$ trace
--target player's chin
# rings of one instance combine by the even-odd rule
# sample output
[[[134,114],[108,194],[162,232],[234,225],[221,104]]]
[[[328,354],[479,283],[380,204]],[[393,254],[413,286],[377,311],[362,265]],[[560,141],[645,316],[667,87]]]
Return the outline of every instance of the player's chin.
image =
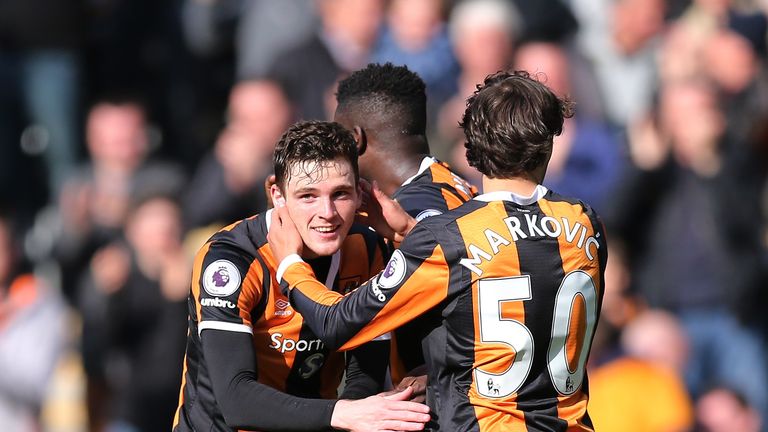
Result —
[[[311,241],[306,244],[313,253],[318,256],[328,256],[333,254],[338,251],[341,247],[344,238],[341,236],[337,236],[330,238],[326,237],[321,239],[315,238]]]

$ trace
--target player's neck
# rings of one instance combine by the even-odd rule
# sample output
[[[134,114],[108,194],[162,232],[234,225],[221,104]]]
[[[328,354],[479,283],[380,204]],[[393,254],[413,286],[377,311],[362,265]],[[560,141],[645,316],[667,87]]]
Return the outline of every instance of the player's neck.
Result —
[[[483,176],[483,192],[485,193],[501,191],[507,192],[511,192],[519,196],[528,197],[533,195],[539,183],[534,178],[518,177],[504,179],[500,178],[490,178],[486,176]]]
[[[381,170],[390,174],[380,185],[382,189],[387,195],[392,196],[397,189],[406,181],[418,173],[421,163],[425,155],[410,155],[410,154],[395,158],[383,159],[382,163],[387,166],[387,170]]]

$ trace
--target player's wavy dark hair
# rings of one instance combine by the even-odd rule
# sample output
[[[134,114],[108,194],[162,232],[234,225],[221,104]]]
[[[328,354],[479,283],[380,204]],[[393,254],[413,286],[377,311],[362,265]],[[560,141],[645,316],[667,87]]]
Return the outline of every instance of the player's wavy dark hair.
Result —
[[[275,148],[273,158],[273,166],[277,185],[284,191],[284,186],[292,173],[292,167],[303,162],[317,162],[321,164],[340,158],[348,160],[354,171],[355,181],[359,180],[358,155],[357,147],[352,134],[339,124],[334,122],[314,121],[302,121],[292,125],[282,135]]]
[[[370,63],[364,68],[354,72],[339,83],[336,96],[339,108],[343,110],[353,106],[358,115],[383,114],[393,114],[399,116],[399,126],[403,133],[411,135],[425,135],[426,123],[426,97],[425,84],[418,74],[410,70],[405,66],[397,66],[388,62],[384,64]]]
[[[500,72],[488,76],[467,101],[467,107],[460,124],[465,133],[468,163],[490,178],[511,178],[526,172],[531,172],[544,163],[551,148],[554,136],[561,135],[564,119],[573,116],[573,103],[567,99],[558,97],[547,87],[524,71]]]

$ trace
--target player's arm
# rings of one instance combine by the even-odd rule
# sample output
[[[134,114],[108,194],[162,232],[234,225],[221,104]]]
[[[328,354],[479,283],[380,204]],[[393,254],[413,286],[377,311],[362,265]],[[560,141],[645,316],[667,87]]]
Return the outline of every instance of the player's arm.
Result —
[[[258,382],[256,368],[257,361],[252,346],[251,334],[212,329],[206,329],[200,334],[206,366],[210,374],[213,392],[228,426],[238,429],[280,431],[285,430],[307,431],[328,430],[331,423],[331,418],[336,400],[305,399],[288,395]]]
[[[449,268],[442,246],[438,244],[432,232],[418,224],[410,233],[399,249],[394,253],[385,270],[346,296],[327,290],[324,285],[316,280],[310,266],[295,253],[300,247],[300,236],[295,243],[296,229],[283,207],[274,212],[270,236],[270,246],[276,258],[281,259],[277,276],[295,309],[301,313],[316,335],[332,348],[350,349],[390,331],[411,320],[445,300],[448,294]]]
[[[372,341],[352,350],[346,352],[346,375],[344,388],[340,397],[344,399],[360,399],[383,391],[387,375],[387,370],[389,363],[390,339]]]
[[[421,430],[423,425],[429,418],[427,406],[404,401],[411,395],[411,390],[390,396],[374,396],[358,401],[312,399],[294,397],[257,382],[256,361],[250,336],[246,333],[207,329],[201,335],[203,350],[210,376],[214,394],[228,426],[237,429],[260,430],[277,432],[284,431],[313,431],[341,429],[357,431],[402,430]]]
[[[232,428],[271,431],[313,431],[346,428],[350,430],[385,430],[389,429],[420,430],[422,423],[428,420],[426,406],[401,401],[409,397],[408,392],[386,399],[380,396],[375,396],[358,401],[343,401],[300,398],[283,393],[258,382],[257,360],[253,347],[250,311],[257,307],[262,297],[266,267],[243,252],[221,244],[214,244],[198,257],[193,276],[193,294],[200,317],[199,329],[204,361],[210,377],[215,398],[227,424]],[[220,278],[224,272],[229,276],[224,279]]]
[[[238,248],[226,238],[206,245],[196,258],[192,293],[199,316],[199,335],[202,347],[202,358],[209,373],[215,398],[227,424],[231,427],[240,429],[287,430],[286,420],[298,417],[290,429],[298,430],[320,430],[329,427],[335,401],[303,399],[293,397],[257,382],[257,361],[252,343],[251,311],[258,308],[264,291],[264,282],[267,269],[258,258]],[[300,409],[303,415],[295,416],[296,409]]]

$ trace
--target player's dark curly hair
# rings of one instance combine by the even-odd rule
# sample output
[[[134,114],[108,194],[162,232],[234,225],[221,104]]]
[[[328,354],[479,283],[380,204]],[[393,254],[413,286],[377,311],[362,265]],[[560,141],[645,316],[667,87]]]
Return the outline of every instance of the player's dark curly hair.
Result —
[[[551,148],[554,136],[561,135],[564,119],[573,116],[573,105],[571,101],[559,98],[547,87],[524,71],[500,72],[488,76],[467,101],[467,107],[460,124],[465,133],[468,163],[490,178],[511,178],[526,172],[531,172],[544,163]]]
[[[425,135],[426,123],[426,101],[425,84],[420,77],[405,66],[396,66],[388,62],[384,64],[374,63],[369,64],[363,69],[356,71],[339,83],[336,96],[339,109],[344,110],[353,108],[358,117],[369,115],[380,115],[385,114],[398,116],[398,127],[402,133],[413,135]]]
[[[282,135],[275,148],[273,158],[273,166],[277,185],[282,190],[292,174],[294,167],[299,166],[305,162],[318,162],[319,167],[338,158],[342,158],[349,161],[354,171],[355,181],[359,180],[358,155],[357,146],[351,133],[338,123],[319,121],[302,121],[292,125]]]

